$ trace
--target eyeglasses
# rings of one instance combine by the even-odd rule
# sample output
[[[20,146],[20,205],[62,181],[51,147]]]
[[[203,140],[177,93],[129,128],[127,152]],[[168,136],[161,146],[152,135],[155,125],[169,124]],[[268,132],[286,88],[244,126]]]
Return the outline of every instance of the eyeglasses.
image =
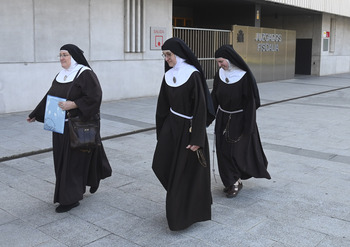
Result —
[[[174,54],[170,52],[166,52],[168,53],[162,53],[162,56],[164,59],[169,58]]]
[[[60,54],[56,57],[61,58],[63,58],[61,57],[65,58],[71,55],[67,54]]]

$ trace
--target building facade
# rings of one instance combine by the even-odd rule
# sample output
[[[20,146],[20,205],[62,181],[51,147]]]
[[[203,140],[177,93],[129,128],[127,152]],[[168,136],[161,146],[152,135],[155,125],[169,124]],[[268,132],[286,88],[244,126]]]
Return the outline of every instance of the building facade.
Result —
[[[289,6],[298,7],[307,12],[303,15],[287,16],[278,25],[288,28],[292,28],[297,31],[297,38],[301,43],[309,41],[311,50],[311,74],[320,76],[334,74],[350,72],[350,44],[348,41],[350,37],[350,1],[344,0],[268,0],[268,2],[272,2]],[[302,54],[304,47],[297,47]],[[272,21],[270,18],[269,22],[272,26]]]
[[[0,0],[0,113],[18,112],[33,109],[48,90],[54,77],[62,69],[57,56],[62,45],[68,43],[74,43],[83,50],[91,66],[98,76],[103,90],[103,100],[106,101],[137,97],[152,96],[158,93],[164,70],[164,62],[161,57],[160,45],[172,35],[173,26],[190,26],[196,28],[211,28],[229,30],[235,25],[288,30],[294,30],[296,38],[295,72],[319,76],[340,73],[350,72],[350,1],[342,0],[134,0]]]
[[[82,49],[92,68],[96,73],[100,81],[103,91],[103,101],[107,101],[133,97],[152,96],[158,93],[164,70],[164,63],[161,56],[160,47],[155,47],[154,35],[151,35],[151,30],[161,30],[159,36],[164,39],[172,36],[172,0],[166,0],[13,0],[0,0],[0,99],[0,113],[4,113],[31,110],[44,96],[58,72],[62,69],[58,57],[60,47],[65,44],[70,43],[76,44]]]
[[[269,28],[285,30],[292,30],[296,31],[295,74],[306,74],[319,76],[332,74],[345,73],[350,71],[350,44],[348,41],[350,34],[350,1],[344,0],[242,0],[235,1],[231,0],[194,0],[190,1],[182,0],[173,0],[174,4],[174,18],[177,24],[182,19],[193,26],[217,29],[223,29],[230,30],[233,25],[239,25],[253,27]]]

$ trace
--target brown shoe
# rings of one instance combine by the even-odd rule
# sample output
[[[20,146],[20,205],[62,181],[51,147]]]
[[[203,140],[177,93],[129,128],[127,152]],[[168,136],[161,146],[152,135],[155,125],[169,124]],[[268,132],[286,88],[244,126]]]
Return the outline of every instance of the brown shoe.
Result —
[[[228,187],[228,192],[227,190],[226,196],[227,198],[231,198],[236,197],[241,189],[242,189],[243,185],[240,181],[237,185],[234,184]]]

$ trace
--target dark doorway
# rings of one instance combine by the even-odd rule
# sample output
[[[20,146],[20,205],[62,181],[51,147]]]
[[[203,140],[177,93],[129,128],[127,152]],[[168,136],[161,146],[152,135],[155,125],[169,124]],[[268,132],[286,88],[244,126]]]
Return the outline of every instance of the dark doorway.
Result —
[[[310,75],[311,75],[311,67],[312,47],[312,39],[296,39],[296,49],[295,70],[295,74]]]

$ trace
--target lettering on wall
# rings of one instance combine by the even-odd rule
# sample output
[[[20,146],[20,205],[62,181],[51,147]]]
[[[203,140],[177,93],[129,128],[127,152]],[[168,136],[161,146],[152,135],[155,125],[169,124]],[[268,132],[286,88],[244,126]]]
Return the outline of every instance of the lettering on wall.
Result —
[[[258,51],[267,52],[275,52],[279,51],[279,42],[282,42],[282,34],[266,33],[256,33],[255,41],[259,42],[257,45],[257,49]]]

